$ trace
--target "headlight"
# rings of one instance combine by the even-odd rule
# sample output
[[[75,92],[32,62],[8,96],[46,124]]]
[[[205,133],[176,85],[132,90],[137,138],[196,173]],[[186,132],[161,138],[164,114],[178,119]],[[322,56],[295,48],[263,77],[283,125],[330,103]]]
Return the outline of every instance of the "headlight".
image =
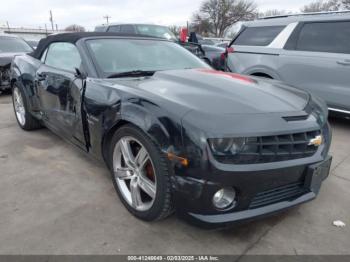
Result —
[[[327,105],[322,99],[318,97],[313,95],[309,105],[311,107],[312,113],[316,118],[319,122],[320,125],[322,126],[327,122],[328,118],[328,109]]]
[[[243,150],[244,146],[245,146],[246,140],[245,138],[219,138],[217,139],[209,139],[209,144],[212,150],[215,155],[228,155],[226,154],[235,155],[239,153],[239,152]]]

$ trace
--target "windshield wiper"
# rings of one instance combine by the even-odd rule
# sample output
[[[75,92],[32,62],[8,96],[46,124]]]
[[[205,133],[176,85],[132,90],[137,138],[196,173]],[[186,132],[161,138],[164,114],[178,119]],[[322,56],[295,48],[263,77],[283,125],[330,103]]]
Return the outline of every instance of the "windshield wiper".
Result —
[[[132,70],[134,71],[129,71],[117,73],[114,73],[106,77],[109,78],[128,77],[148,76],[152,76],[156,71],[153,71],[137,70]]]

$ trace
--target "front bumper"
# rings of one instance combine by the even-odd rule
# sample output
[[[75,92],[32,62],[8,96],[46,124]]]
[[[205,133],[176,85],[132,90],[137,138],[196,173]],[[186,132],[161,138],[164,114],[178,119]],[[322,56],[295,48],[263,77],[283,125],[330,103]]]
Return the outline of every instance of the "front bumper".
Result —
[[[11,89],[10,78],[10,71],[9,66],[5,67],[0,67],[0,91],[4,91],[10,89]]]
[[[195,225],[208,228],[226,227],[238,223],[252,220],[272,214],[295,206],[313,199],[317,196],[322,183],[329,175],[332,158],[329,155],[324,161],[311,164],[305,164],[261,171],[238,172],[236,173],[213,170],[217,179],[209,181],[181,177],[175,176],[175,192],[174,197],[177,210],[179,215]],[[237,190],[237,205],[230,210],[222,211],[217,210],[212,203],[212,197],[215,192],[223,187],[232,186]]]

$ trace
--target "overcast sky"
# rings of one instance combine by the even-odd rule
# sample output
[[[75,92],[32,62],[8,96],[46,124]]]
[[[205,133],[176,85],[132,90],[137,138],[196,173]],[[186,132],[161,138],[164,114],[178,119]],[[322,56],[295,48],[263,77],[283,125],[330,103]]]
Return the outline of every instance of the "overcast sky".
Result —
[[[44,28],[46,23],[49,27],[49,10],[51,9],[54,17],[54,21],[60,29],[74,23],[79,24],[85,27],[89,30],[93,29],[95,25],[105,23],[103,16],[107,15],[111,16],[111,22],[138,22],[153,23],[167,25],[185,25],[186,21],[190,19],[194,11],[198,9],[202,0],[29,0],[0,0],[0,25],[5,25],[7,20],[11,26],[36,27],[40,27]],[[298,11],[302,6],[312,1],[310,0],[255,0],[260,10],[279,9],[294,11]]]

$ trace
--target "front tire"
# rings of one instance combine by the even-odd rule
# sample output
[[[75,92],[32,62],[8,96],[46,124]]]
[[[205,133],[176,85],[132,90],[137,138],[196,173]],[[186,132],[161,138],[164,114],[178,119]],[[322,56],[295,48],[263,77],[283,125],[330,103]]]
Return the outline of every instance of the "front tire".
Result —
[[[12,98],[13,106],[17,122],[21,128],[28,131],[38,129],[42,127],[39,121],[36,119],[29,113],[27,100],[23,90],[15,84],[12,91]]]
[[[164,219],[172,213],[171,188],[167,161],[164,155],[153,141],[139,129],[131,125],[126,125],[117,130],[112,139],[109,154],[108,163],[111,168],[113,183],[120,198],[125,207],[135,216],[145,221],[152,221]]]

